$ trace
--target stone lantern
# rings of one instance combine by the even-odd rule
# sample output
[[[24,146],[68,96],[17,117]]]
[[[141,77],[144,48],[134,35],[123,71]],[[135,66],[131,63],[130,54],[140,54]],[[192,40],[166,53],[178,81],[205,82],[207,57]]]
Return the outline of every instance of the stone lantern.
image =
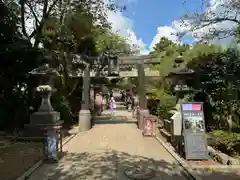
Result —
[[[32,136],[36,136],[38,137],[43,135],[44,128],[59,125],[63,123],[60,119],[60,113],[55,111],[52,107],[50,99],[53,91],[53,89],[51,85],[51,82],[54,76],[57,76],[58,74],[56,70],[52,68],[50,68],[48,64],[44,64],[43,66],[32,70],[32,71],[28,73],[40,79],[40,83],[36,90],[39,94],[42,100],[41,99],[41,104],[38,110],[30,116],[30,123],[25,126],[29,128],[27,129],[32,129],[31,133],[28,135]]]
[[[177,102],[176,109],[177,111],[174,112],[172,117],[170,121],[168,121],[166,127],[168,127],[170,122],[171,131],[170,129],[171,138],[171,141],[175,147],[176,147],[179,152],[182,152],[182,124],[182,119],[180,105],[181,103],[184,99],[184,94],[189,91],[191,91],[190,84],[191,86],[195,77],[195,72],[192,70],[187,68],[187,67],[182,56],[180,54],[175,60],[175,62],[173,66],[174,67],[172,71],[166,76],[166,79],[169,80],[171,86],[176,94],[177,98]]]
[[[119,60],[118,56],[109,55],[108,58],[108,77],[107,77],[113,85],[114,84],[115,84],[120,81],[120,75]]]
[[[108,59],[108,76],[119,76],[119,64],[118,60],[119,62],[118,56],[109,56]]]
[[[193,83],[192,79],[193,80],[195,76],[195,72],[192,70],[187,68],[183,58],[180,54],[175,60],[175,62],[173,66],[174,67],[173,69],[166,77],[169,81],[177,96],[177,103],[181,103],[179,101],[184,98],[184,93],[191,90],[192,89],[188,86]]]

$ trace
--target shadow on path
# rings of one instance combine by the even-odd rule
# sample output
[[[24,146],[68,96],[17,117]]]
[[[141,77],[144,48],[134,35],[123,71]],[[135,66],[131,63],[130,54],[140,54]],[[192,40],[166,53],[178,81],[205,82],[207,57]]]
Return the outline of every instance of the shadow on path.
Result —
[[[154,170],[155,174],[154,180],[162,180],[160,179],[169,180],[184,180],[186,179],[180,172],[177,165],[172,165],[162,160],[156,161],[154,159],[148,158],[141,156],[134,156],[127,153],[110,150],[108,151],[103,151],[99,150],[99,152],[95,152],[91,153],[87,152],[81,153],[67,153],[63,158],[58,164],[44,165],[31,176],[30,180],[39,180],[37,179],[46,180],[83,180],[87,179],[108,180],[128,180],[124,173],[127,168],[141,166]]]
[[[127,153],[110,150],[104,151],[99,150],[99,152],[95,152],[73,153],[68,153],[60,160],[58,164],[44,165],[37,170],[29,179],[30,180],[84,180],[92,179],[103,180],[129,180],[124,173],[127,168],[141,166],[152,169],[155,173],[155,177],[150,180],[184,180],[188,179],[181,171],[178,165],[171,164],[163,160],[157,161],[151,158],[147,158],[142,156],[137,156],[131,155]],[[212,172],[202,169],[201,172],[198,170],[204,180],[211,180],[215,179],[220,180],[239,180],[239,176],[232,172]],[[145,180],[142,177],[141,180]]]
[[[28,180],[90,180],[94,179],[101,180],[129,180],[124,173],[126,169],[141,166],[146,167],[137,173],[141,173],[150,168],[155,172],[155,177],[150,180],[187,180],[186,176],[184,176],[179,165],[176,164],[176,160],[153,138],[144,138],[140,130],[138,130],[136,124],[123,124],[129,121],[130,112],[126,118],[122,112],[114,117],[107,115],[100,117],[94,117],[95,121],[110,121],[102,125],[96,125],[89,131],[80,133],[67,144],[64,148],[67,151],[62,159],[56,164],[46,164],[40,167]],[[200,175],[205,180],[240,180],[239,176],[234,172],[217,172],[212,170],[200,168],[194,171]],[[116,124],[117,122],[122,124]]]

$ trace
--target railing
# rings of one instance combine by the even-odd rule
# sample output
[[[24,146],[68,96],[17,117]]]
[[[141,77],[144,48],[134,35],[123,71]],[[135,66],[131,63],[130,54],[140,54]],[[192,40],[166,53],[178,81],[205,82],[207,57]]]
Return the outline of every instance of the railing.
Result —
[[[154,116],[156,117],[157,125],[154,127],[158,128],[156,129],[158,133],[159,133],[169,142],[171,142],[172,138],[173,130],[173,126],[172,122],[173,124],[172,120],[163,119],[159,119],[159,117]]]
[[[159,126],[157,126],[161,128],[159,129],[164,129],[167,133],[171,134],[172,132],[172,128],[173,130],[172,125],[172,121],[171,120],[163,119],[165,120],[159,119],[159,117],[153,115],[151,115],[155,117],[156,121],[157,121]]]
[[[169,134],[172,134],[172,121],[170,120],[164,119],[163,123],[163,127],[165,131],[166,130]]]
[[[156,127],[159,129],[154,129],[158,131],[157,133],[159,133],[165,138],[167,142],[171,143],[174,148],[175,148],[178,153],[183,155],[184,157],[184,151],[183,136],[174,135],[174,120],[172,120],[164,119],[164,120],[157,118],[158,124]],[[160,124],[160,128],[159,126]]]

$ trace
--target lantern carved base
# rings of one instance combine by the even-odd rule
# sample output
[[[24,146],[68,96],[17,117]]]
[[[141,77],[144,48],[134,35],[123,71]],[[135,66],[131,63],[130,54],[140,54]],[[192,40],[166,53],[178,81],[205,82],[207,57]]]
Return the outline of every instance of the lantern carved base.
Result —
[[[37,112],[33,113],[30,117],[30,123],[25,125],[25,136],[30,137],[43,137],[45,134],[45,130],[43,130],[47,127],[52,127],[60,125],[64,122],[60,120],[60,113],[55,111],[51,111],[49,112]]]
[[[37,112],[33,113],[30,117],[30,124],[33,125],[43,124],[48,125],[56,124],[60,119],[60,113],[55,111],[51,111],[53,112]]]
[[[42,98],[42,101],[40,107],[37,112],[33,113],[30,117],[30,123],[25,125],[25,136],[32,137],[44,137],[45,135],[45,131],[44,129],[51,127],[57,126],[62,124],[64,122],[60,121],[60,113],[53,110],[52,106],[51,105],[50,99],[52,91],[52,90],[51,86],[47,85],[41,85],[37,87],[37,90],[40,94]]]

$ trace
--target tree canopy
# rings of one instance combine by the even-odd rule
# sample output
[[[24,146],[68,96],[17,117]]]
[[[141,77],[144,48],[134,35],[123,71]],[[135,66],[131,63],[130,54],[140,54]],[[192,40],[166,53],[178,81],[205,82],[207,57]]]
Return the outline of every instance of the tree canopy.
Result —
[[[0,0],[0,17],[0,55],[1,59],[0,92],[1,103],[0,114],[0,118],[4,120],[0,122],[0,128],[9,128],[22,127],[24,123],[28,122],[30,114],[38,108],[40,98],[34,89],[39,83],[37,79],[28,75],[31,70],[40,66],[44,63],[48,63],[59,72],[60,76],[54,80],[54,85],[57,90],[52,97],[52,103],[55,109],[61,113],[61,118],[66,122],[71,123],[76,116],[81,106],[81,79],[72,77],[72,73],[83,68],[83,63],[75,63],[75,56],[80,55],[96,56],[106,52],[117,55],[122,54],[131,54],[132,50],[126,39],[116,34],[112,33],[110,23],[108,23],[106,13],[109,11],[121,11],[126,7],[120,7],[112,1],[104,1],[86,0],[82,1],[70,0],[46,0],[42,1],[36,0],[22,0],[18,1],[6,0]],[[88,59],[82,59],[88,63],[93,63]]]
[[[240,11],[240,5],[239,1],[233,0],[214,1],[210,1],[202,0],[202,5],[199,10],[193,13],[189,14],[185,14],[181,19],[181,26],[186,29],[185,33],[179,35],[184,35],[189,32],[193,32],[194,37],[201,41],[210,41],[216,38],[219,39],[223,39],[227,37],[233,37],[239,34],[238,29],[240,22],[239,9]],[[187,4],[189,1],[185,0],[183,4]]]

